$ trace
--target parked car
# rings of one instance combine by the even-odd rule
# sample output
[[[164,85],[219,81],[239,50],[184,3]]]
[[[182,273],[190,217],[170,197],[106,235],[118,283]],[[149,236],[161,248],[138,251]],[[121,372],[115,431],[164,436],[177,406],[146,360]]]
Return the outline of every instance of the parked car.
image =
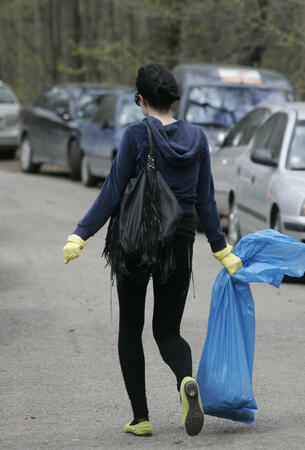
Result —
[[[232,204],[232,185],[234,184],[235,170],[234,164],[236,159],[251,146],[255,133],[260,126],[269,118],[276,106],[268,106],[257,107],[245,115],[241,121],[229,132],[222,145],[211,152],[211,159],[212,171],[214,180],[215,198],[220,216],[225,217],[229,215]]]
[[[21,145],[20,162],[21,170],[25,172],[38,172],[42,163],[54,164],[69,168],[71,172],[72,179],[79,179],[81,162],[80,139],[84,125],[97,110],[101,95],[114,87],[85,83],[76,83],[74,84],[62,84],[51,86],[43,92],[33,106],[24,109],[21,116]]]
[[[181,100],[173,105],[173,112],[178,119],[183,119],[202,126],[207,136],[211,151],[216,148],[219,140],[235,125],[242,119],[247,112],[262,103],[294,101],[294,93],[292,87],[286,78],[278,72],[250,67],[238,66],[228,66],[209,64],[182,64],[174,67],[173,72],[182,92]]]
[[[84,185],[89,186],[96,184],[98,180],[104,178],[108,175],[112,162],[116,155],[119,144],[126,126],[143,119],[142,110],[134,103],[134,92],[130,89],[115,89],[102,95],[100,99],[99,108],[95,114],[86,126],[82,134],[81,141],[82,160],[81,165],[81,178]]]
[[[13,92],[6,83],[0,80],[0,157],[14,158],[16,150],[18,146],[19,138],[19,118],[21,110],[21,106]]]
[[[251,146],[236,160],[235,169],[235,180],[231,191],[232,205],[229,217],[229,239],[234,245],[242,235],[266,228],[273,228],[296,239],[305,243],[305,102],[286,103],[276,110],[257,130]]]

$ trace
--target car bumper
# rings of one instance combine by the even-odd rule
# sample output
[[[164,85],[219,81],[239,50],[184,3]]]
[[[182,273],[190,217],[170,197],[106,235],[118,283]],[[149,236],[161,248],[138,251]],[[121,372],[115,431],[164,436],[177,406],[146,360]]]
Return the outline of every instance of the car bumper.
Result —
[[[284,219],[282,224],[283,232],[288,235],[299,241],[305,242],[305,216],[286,216],[282,218]]]
[[[17,147],[19,142],[19,128],[17,127],[13,127],[8,129],[0,130],[0,150],[2,148]]]

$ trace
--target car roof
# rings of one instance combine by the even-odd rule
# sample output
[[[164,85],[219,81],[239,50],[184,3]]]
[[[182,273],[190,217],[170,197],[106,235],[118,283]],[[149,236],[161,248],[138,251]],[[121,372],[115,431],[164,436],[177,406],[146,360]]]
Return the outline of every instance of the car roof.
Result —
[[[298,119],[301,120],[305,120],[305,102],[290,102],[286,104],[283,104],[283,110],[289,111],[293,111],[292,110],[297,112]]]
[[[283,111],[284,112],[288,112],[293,111],[297,113],[297,116],[299,120],[305,120],[305,102],[302,102],[298,101],[300,102],[296,102],[274,103],[268,103],[270,104],[264,103],[260,104],[256,109],[260,108],[261,107],[266,107],[270,109],[272,113]]]
[[[249,113],[255,110],[257,110],[262,108],[266,109],[265,108],[269,109],[272,114],[278,111],[283,109],[288,102],[286,104],[285,102],[279,103],[275,103],[263,102],[261,103],[251,110],[250,109]]]
[[[3,81],[1,79],[0,82],[0,86],[3,87],[10,89],[9,85]]]
[[[9,85],[4,82],[5,81],[0,80],[0,87],[2,87],[8,90],[11,95],[14,99],[16,103],[19,103],[19,101],[16,96],[14,92],[12,90]]]
[[[173,68],[173,73],[179,85],[210,85],[239,86],[262,88],[283,89],[293,91],[292,87],[287,79],[281,74],[275,71],[247,66],[208,64],[179,64]]]
[[[132,92],[132,88],[128,86],[120,85],[107,84],[99,83],[77,82],[73,82],[75,83],[66,83],[56,84],[56,86],[65,88],[69,90],[77,89],[90,90],[90,89],[95,90],[102,90],[116,92],[128,92],[128,91]]]

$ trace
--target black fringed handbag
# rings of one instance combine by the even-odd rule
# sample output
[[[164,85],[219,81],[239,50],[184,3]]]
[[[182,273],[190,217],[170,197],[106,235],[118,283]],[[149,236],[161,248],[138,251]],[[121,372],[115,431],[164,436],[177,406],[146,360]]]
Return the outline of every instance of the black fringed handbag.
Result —
[[[175,261],[172,240],[177,227],[183,216],[183,212],[174,194],[156,167],[155,155],[153,146],[150,126],[146,123],[148,136],[149,148],[146,166],[142,169],[137,178],[130,179],[122,196],[119,204],[109,223],[103,254],[111,268],[111,276],[112,280],[116,277],[118,281],[128,278],[138,278],[145,274],[152,274],[158,267],[161,283],[165,283],[175,269]]]

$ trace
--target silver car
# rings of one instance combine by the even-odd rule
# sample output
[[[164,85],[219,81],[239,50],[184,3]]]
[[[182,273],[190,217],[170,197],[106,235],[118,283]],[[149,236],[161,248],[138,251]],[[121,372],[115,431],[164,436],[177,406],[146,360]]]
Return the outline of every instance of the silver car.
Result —
[[[232,187],[234,183],[235,173],[235,168],[234,164],[236,159],[250,147],[256,132],[259,127],[268,119],[272,112],[271,107],[266,106],[256,108],[248,113],[244,117],[229,133],[225,138],[221,146],[215,149],[210,155],[215,188],[215,197],[220,216],[224,217],[228,216],[232,207]]]
[[[305,243],[305,102],[294,102],[277,107],[275,112],[257,129],[251,146],[235,161],[235,177],[231,188],[232,196],[232,205],[229,217],[229,239],[234,245],[242,235],[266,228],[273,228],[296,239]]]
[[[20,105],[17,99],[12,91],[9,86],[0,80],[0,156],[11,157],[13,158],[19,143],[19,117],[21,109]]]

